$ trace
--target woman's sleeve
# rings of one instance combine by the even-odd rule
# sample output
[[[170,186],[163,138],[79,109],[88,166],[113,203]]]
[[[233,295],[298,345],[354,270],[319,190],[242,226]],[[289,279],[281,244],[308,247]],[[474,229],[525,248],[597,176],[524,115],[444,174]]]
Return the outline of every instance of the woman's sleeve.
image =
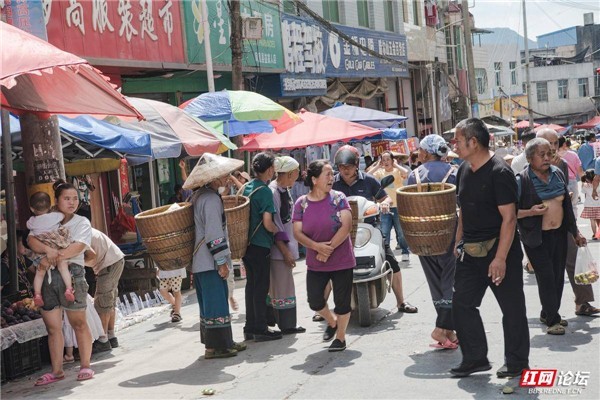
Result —
[[[294,206],[292,221],[295,222],[302,222],[303,218],[304,211],[302,205],[305,200],[305,195],[299,197]]]
[[[219,265],[225,263],[226,257],[230,255],[230,251],[225,232],[223,229],[222,210],[222,203],[218,196],[206,196],[205,204],[202,210],[205,223],[205,234],[204,238],[207,247],[214,259]]]

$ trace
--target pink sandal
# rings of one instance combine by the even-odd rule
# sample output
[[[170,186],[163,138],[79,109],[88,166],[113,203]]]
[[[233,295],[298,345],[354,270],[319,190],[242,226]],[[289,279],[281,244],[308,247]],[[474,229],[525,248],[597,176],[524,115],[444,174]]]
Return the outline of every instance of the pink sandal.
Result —
[[[43,298],[42,298],[41,294],[35,294],[34,297],[34,304],[38,307],[42,307],[44,304]]]
[[[75,300],[74,292],[73,288],[67,288],[64,294],[67,301],[72,302],[76,301]]]
[[[46,373],[38,378],[35,383],[34,385],[37,386],[41,386],[50,384],[64,379],[65,378],[64,374],[61,376],[57,376],[51,373]]]
[[[91,379],[94,377],[95,372],[89,368],[81,368],[79,374],[78,372],[77,381],[83,381]]]

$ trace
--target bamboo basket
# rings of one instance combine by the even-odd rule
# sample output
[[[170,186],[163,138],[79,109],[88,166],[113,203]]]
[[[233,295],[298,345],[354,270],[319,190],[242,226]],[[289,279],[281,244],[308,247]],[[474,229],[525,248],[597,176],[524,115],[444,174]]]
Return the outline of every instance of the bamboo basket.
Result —
[[[194,217],[192,204],[188,202],[177,203],[183,208],[167,212],[170,205],[166,205],[139,213],[135,217],[137,227],[149,254],[160,269],[164,271],[174,270],[191,266],[195,240]]]
[[[231,255],[232,259],[241,259],[245,254],[248,245],[250,217],[250,205],[249,198],[242,196],[222,196],[225,211],[229,241],[228,243],[231,251]]]
[[[351,208],[352,216],[352,220],[351,239],[353,245],[354,245],[357,233],[358,223],[358,205],[356,200],[349,200],[349,204]]]
[[[400,222],[406,240],[411,252],[420,256],[431,256],[444,254],[449,248],[454,238],[457,219],[456,208],[456,186],[446,183],[421,183],[423,184],[405,186],[397,190],[397,204]]]

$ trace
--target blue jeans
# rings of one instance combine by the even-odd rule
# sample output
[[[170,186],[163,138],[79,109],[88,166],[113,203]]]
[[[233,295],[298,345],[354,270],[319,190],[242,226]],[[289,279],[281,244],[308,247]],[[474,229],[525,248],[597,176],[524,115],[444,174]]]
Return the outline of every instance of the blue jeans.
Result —
[[[381,229],[384,236],[385,244],[389,246],[392,226],[394,227],[396,234],[397,243],[400,245],[402,254],[409,254],[408,244],[407,243],[400,225],[398,210],[396,207],[393,207],[388,214],[381,214]]]

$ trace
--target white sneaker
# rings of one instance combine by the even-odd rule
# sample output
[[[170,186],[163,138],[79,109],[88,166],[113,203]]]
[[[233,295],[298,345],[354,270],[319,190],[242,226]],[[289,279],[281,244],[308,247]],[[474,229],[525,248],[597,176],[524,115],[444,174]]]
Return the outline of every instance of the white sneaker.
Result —
[[[402,254],[401,259],[402,262],[406,262],[410,261],[410,259],[409,254]]]

